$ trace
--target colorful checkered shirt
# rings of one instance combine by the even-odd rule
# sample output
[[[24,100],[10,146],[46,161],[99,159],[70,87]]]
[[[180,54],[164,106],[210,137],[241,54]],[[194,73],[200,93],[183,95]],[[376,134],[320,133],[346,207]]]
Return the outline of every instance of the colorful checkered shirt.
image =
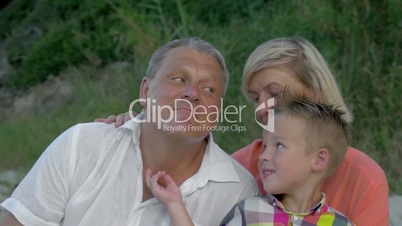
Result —
[[[281,202],[272,195],[268,195],[265,197],[254,197],[248,198],[235,205],[222,221],[220,225],[243,226],[288,226],[292,225],[297,226],[312,226],[316,225],[323,226],[349,226],[354,225],[346,216],[334,209],[328,206],[324,193],[322,193],[322,200],[307,213],[293,213],[286,210]]]

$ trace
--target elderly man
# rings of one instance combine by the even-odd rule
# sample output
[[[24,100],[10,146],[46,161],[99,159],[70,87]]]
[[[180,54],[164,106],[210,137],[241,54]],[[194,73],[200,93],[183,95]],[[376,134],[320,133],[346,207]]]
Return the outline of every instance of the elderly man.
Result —
[[[166,225],[170,225],[170,219],[165,207],[153,197],[145,182],[145,172],[150,168],[153,172],[166,171],[180,187],[185,205],[195,225],[217,225],[234,204],[243,199],[258,194],[258,186],[250,173],[241,166],[214,143],[210,129],[216,127],[223,97],[229,83],[229,75],[223,58],[217,49],[209,43],[197,38],[186,38],[173,41],[161,47],[153,54],[141,85],[139,102],[144,108],[144,112],[117,129],[112,125],[101,123],[90,123],[73,126],[57,138],[46,150],[9,199],[0,204],[8,211],[1,225]]]

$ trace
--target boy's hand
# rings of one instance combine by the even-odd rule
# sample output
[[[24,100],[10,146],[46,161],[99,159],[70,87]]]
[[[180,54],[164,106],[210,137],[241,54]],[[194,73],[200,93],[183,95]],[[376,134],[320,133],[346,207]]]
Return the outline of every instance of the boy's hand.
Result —
[[[155,198],[156,198],[165,205],[167,206],[178,202],[182,202],[182,197],[181,192],[179,188],[175,183],[171,177],[170,175],[166,174],[166,172],[164,171],[160,171],[158,172],[154,175],[152,175],[152,170],[148,168],[146,175],[146,182],[147,186],[151,191]]]

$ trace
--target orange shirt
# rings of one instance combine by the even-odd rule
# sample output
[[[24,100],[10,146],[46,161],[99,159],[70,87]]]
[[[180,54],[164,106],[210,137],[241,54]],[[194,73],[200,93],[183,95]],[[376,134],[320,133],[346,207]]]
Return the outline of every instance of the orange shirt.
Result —
[[[385,226],[389,226],[389,221],[388,184],[385,174],[381,167],[373,160],[368,156],[355,148],[349,147],[345,156],[345,159],[334,174],[327,181],[324,185],[323,190],[326,195],[329,206],[341,212],[351,219],[355,224],[364,226],[368,225]],[[254,175],[260,187],[262,194],[265,194],[259,174],[258,169],[258,158],[261,152],[262,144],[262,139],[257,139],[249,145],[232,154],[233,157]]]

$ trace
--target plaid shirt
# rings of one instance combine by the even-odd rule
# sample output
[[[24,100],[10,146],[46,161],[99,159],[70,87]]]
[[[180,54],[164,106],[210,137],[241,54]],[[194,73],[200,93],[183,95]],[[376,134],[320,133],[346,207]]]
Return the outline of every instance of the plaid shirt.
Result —
[[[222,221],[220,225],[253,226],[292,226],[290,225],[299,226],[312,226],[316,225],[325,226],[349,226],[354,225],[346,216],[334,209],[328,206],[324,193],[322,193],[322,200],[307,213],[293,213],[286,210],[281,202],[272,195],[268,195],[265,197],[260,197],[262,196],[248,198],[235,205]]]

